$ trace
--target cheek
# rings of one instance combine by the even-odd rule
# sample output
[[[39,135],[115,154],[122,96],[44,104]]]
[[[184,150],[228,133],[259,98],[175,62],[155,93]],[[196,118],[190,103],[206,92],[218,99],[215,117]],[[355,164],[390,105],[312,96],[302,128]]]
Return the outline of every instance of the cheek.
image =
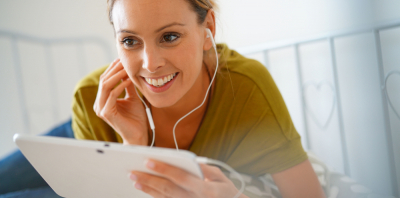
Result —
[[[139,59],[136,54],[126,52],[122,50],[120,51],[119,52],[119,57],[122,64],[130,79],[132,79],[135,84],[138,84],[137,74],[139,73],[141,65],[140,61],[137,61],[141,59]]]
[[[184,46],[180,47],[178,51],[174,52],[176,59],[174,62],[176,62],[179,69],[183,71],[183,77],[187,79],[188,78],[193,78],[198,77],[193,75],[198,75],[199,71],[201,70],[203,54],[202,47],[197,44],[199,43],[195,42],[190,42]],[[180,54],[177,57],[176,54]]]

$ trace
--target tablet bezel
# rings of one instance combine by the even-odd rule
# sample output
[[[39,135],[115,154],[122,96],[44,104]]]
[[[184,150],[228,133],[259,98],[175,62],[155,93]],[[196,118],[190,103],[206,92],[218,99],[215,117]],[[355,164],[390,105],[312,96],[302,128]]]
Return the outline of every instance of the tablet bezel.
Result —
[[[125,197],[152,197],[147,194],[134,188],[133,183],[127,176],[130,171],[134,170],[158,175],[146,168],[143,162],[147,159],[153,159],[165,162],[183,169],[202,179],[204,178],[199,165],[196,161],[196,155],[190,151],[182,150],[178,151],[174,149],[153,147],[125,145],[110,142],[86,140],[79,140],[68,138],[44,136],[38,136],[23,134],[14,134],[14,141],[28,160],[55,192],[62,197]]]

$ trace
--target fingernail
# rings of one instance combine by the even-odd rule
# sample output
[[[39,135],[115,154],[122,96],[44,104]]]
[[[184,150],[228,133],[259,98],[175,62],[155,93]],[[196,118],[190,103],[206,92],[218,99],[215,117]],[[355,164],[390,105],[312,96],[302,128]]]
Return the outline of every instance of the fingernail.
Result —
[[[129,174],[129,178],[134,181],[137,181],[137,176],[133,174]]]
[[[155,163],[149,160],[147,160],[146,165],[148,168],[153,169],[154,169],[155,165]]]
[[[142,187],[139,183],[135,182],[134,184],[133,182],[134,187],[137,189],[141,190],[142,188]]]

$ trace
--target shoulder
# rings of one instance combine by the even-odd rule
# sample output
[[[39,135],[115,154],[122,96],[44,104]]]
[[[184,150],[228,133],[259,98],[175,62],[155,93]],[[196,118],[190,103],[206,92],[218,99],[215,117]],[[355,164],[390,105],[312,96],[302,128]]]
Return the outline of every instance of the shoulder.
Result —
[[[73,116],[77,117],[78,113],[81,117],[84,117],[90,114],[91,116],[95,116],[95,114],[92,109],[93,105],[95,101],[98,89],[100,75],[105,71],[108,66],[104,66],[95,70],[84,77],[76,84],[73,94],[72,107],[73,112]]]
[[[220,45],[221,60],[220,62],[221,68],[219,77],[220,82],[218,85],[226,89],[230,88],[233,92],[236,102],[245,102],[269,109],[274,116],[279,120],[283,119],[290,119],[290,117],[281,94],[271,75],[268,70],[263,64],[256,60],[245,57],[234,50],[228,49],[226,45]]]
[[[228,49],[225,45],[219,45],[219,51],[221,55],[220,63],[221,67],[217,77],[214,91],[206,116],[191,150],[200,155],[206,156],[224,161],[241,172],[253,175],[259,175],[267,173],[274,173],[291,167],[305,160],[307,157],[301,144],[301,139],[294,126],[285,103],[272,77],[266,67],[259,62],[255,60],[247,58],[233,50]]]
[[[99,68],[87,75],[79,81],[75,87],[74,92],[75,93],[82,89],[87,88],[96,88],[96,91],[99,84],[100,75],[107,69],[108,65]]]
[[[252,132],[256,133],[255,137],[262,133],[270,138],[272,136],[279,138],[281,142],[289,141],[298,138],[299,136],[292,122],[291,117],[281,94],[272,77],[266,67],[259,62],[255,60],[247,58],[233,50],[225,49],[221,50],[223,58],[222,67],[216,79],[216,84],[208,114],[211,120],[216,120],[220,123],[226,122],[228,127],[227,130],[233,132],[239,130],[236,134],[241,133],[245,136]],[[225,114],[229,116],[217,116]],[[275,141],[272,145],[277,143],[279,141]]]
[[[222,77],[220,78],[231,78],[230,81],[239,81],[248,85],[252,85],[264,96],[267,101],[268,99],[269,92],[274,92],[273,94],[280,94],[272,77],[267,69],[263,64],[256,60],[248,58],[242,55],[234,50],[230,49],[224,44],[220,44],[219,49],[221,56],[220,64],[221,66],[220,73]]]

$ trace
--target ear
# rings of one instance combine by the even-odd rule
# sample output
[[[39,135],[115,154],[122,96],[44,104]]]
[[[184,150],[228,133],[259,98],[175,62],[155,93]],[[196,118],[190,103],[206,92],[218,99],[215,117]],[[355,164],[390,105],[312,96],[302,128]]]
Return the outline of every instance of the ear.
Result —
[[[205,41],[203,46],[203,50],[207,51],[211,49],[213,45],[211,39],[212,38],[207,38],[208,32],[207,34],[206,28],[210,29],[211,33],[212,33],[212,37],[215,38],[216,28],[215,17],[215,13],[213,9],[209,9],[207,14],[205,18],[204,25],[204,37]]]

